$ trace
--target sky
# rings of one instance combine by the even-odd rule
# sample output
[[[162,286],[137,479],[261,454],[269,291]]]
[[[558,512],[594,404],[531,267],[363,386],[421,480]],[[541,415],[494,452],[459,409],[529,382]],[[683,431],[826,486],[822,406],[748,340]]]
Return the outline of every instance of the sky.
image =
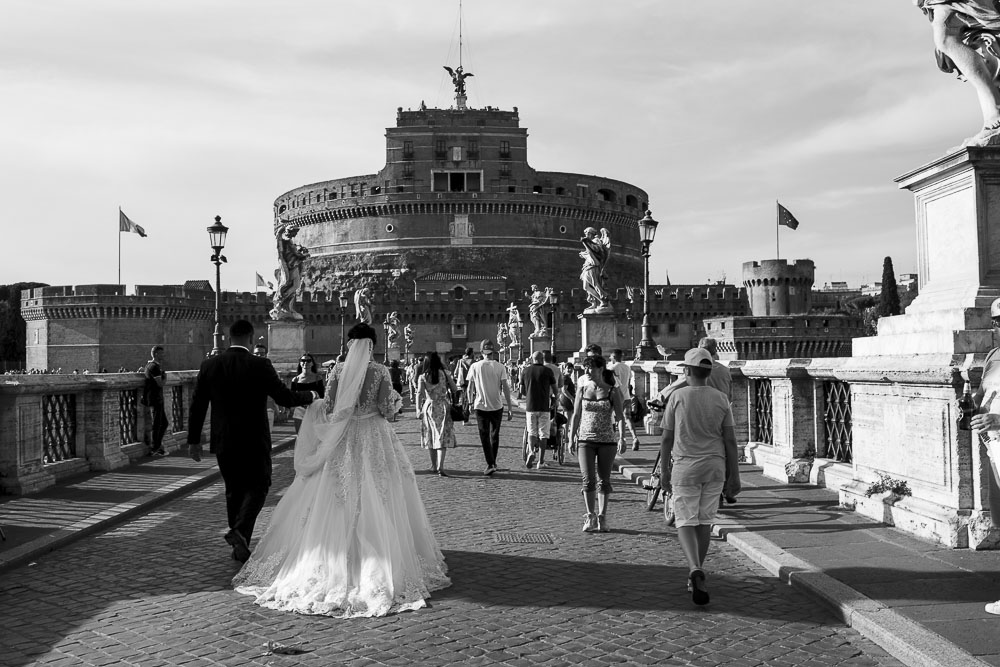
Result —
[[[517,108],[528,133],[528,161],[535,169],[601,175],[635,184],[649,193],[652,216],[660,222],[651,258],[651,283],[741,282],[742,262],[776,257],[776,199],[801,222],[797,230],[780,229],[780,258],[814,260],[817,286],[836,279],[855,285],[881,280],[883,258],[891,255],[897,273],[917,272],[913,194],[897,188],[893,179],[940,157],[982,125],[972,87],[936,70],[929,23],[910,0],[840,0],[834,3],[793,0],[678,2],[674,0],[464,0],[462,42],[470,107]],[[275,265],[272,204],[280,194],[304,184],[378,171],[384,165],[386,128],[394,125],[396,108],[450,107],[454,92],[443,65],[458,66],[458,0],[270,0],[5,0],[0,32],[0,188],[5,204],[0,284],[31,280],[56,285],[118,283],[138,285],[215,279],[206,229],[218,214],[230,229],[221,286],[226,290],[253,290],[255,273],[271,276]],[[118,233],[119,205],[149,236]]]

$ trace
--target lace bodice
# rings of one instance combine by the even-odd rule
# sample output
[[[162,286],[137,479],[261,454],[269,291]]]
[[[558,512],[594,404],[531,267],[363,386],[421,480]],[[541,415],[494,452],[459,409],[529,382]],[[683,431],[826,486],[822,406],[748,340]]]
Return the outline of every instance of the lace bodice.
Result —
[[[381,364],[373,361],[369,362],[368,367],[354,411],[355,416],[362,416],[377,413],[387,416],[392,414],[390,393],[392,388],[388,368]],[[339,380],[344,367],[344,363],[338,363],[332,370],[328,382],[325,400],[327,413],[332,412],[334,407]]]

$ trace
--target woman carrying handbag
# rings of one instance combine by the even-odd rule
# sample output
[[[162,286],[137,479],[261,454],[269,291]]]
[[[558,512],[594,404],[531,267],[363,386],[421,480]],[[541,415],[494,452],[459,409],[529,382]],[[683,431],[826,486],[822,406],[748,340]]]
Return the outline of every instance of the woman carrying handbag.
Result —
[[[425,355],[423,367],[424,371],[418,379],[416,398],[416,409],[421,418],[421,445],[430,452],[431,472],[435,472],[441,477],[447,477],[444,467],[445,457],[448,447],[455,447],[454,421],[452,416],[453,396],[457,395],[457,386],[436,352],[432,352]]]

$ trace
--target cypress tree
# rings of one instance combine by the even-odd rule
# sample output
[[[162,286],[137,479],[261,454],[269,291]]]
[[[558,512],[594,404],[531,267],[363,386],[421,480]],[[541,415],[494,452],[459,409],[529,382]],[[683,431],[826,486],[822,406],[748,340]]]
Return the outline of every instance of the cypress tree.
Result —
[[[900,300],[891,257],[885,257],[884,262],[878,313],[880,317],[898,315],[901,311]]]

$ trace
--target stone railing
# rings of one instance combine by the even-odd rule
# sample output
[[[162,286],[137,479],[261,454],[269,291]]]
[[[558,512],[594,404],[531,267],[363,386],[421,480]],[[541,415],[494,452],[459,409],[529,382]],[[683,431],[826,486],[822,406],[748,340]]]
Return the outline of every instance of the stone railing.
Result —
[[[972,354],[747,361],[727,362],[733,375],[732,403],[738,439],[748,461],[762,467],[765,475],[786,483],[815,483],[838,491],[841,503],[871,518],[952,547],[998,548],[1000,535],[991,528],[987,503],[989,459],[971,432],[958,429],[960,414],[956,404],[965,380],[978,387],[984,355]],[[634,364],[636,389],[644,395],[654,393],[683,372],[677,362],[644,362]],[[865,495],[871,484],[880,480],[880,474],[907,485],[912,493],[906,497],[884,492]]]
[[[144,379],[138,373],[121,374],[0,376],[0,494],[23,494],[37,491],[84,472],[116,469],[126,466],[148,454],[152,419],[149,409],[139,405]],[[169,371],[164,391],[165,409],[169,424],[164,440],[164,448],[172,452],[186,443],[188,411],[198,371]],[[275,418],[280,424],[288,415],[280,407]],[[208,442],[208,418],[201,441]],[[293,373],[281,374],[287,383]]]

